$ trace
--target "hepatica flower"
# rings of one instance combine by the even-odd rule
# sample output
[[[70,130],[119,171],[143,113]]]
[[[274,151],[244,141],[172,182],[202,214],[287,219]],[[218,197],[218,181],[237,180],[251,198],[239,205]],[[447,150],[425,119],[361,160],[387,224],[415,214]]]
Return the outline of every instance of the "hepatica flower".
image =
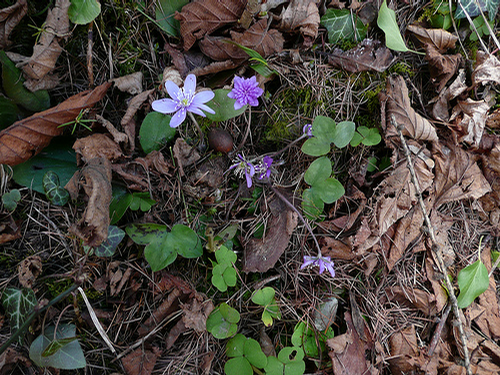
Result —
[[[303,128],[303,134],[309,138],[313,137],[312,128],[312,124],[305,124]]]
[[[256,171],[255,170],[255,166],[251,163],[245,160],[245,158],[240,154],[237,155],[236,163],[229,168],[229,170],[234,170],[237,175],[241,177],[245,175],[248,189],[252,186],[252,179],[254,176]]]
[[[164,114],[174,113],[170,122],[170,127],[175,128],[177,127],[185,120],[187,112],[191,112],[200,116],[207,117],[203,111],[213,114],[216,112],[206,105],[204,104],[213,99],[214,95],[213,91],[202,91],[196,94],[196,76],[191,74],[186,77],[183,88],[179,88],[176,84],[171,81],[166,81],[165,86],[166,89],[171,98],[157,100],[152,103],[153,110]]]
[[[255,167],[256,171],[257,177],[260,180],[267,179],[270,177],[272,170],[272,166],[274,159],[269,156],[264,156],[259,164]]]
[[[304,262],[301,267],[301,269],[303,269],[308,266],[312,265],[315,266],[319,266],[319,274],[323,273],[326,268],[330,273],[332,277],[336,277],[335,276],[334,264],[330,257],[324,256],[323,257],[320,253],[318,256],[304,256]]]
[[[228,97],[237,100],[234,104],[234,109],[237,110],[248,104],[251,106],[258,106],[258,98],[262,95],[264,91],[259,87],[255,76],[247,79],[235,76],[234,81],[234,88],[228,93]]]

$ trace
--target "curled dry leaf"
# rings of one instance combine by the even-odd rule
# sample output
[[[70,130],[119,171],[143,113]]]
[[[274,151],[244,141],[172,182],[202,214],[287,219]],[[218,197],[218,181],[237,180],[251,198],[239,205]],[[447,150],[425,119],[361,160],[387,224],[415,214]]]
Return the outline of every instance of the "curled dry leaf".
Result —
[[[185,50],[189,50],[193,46],[197,39],[201,39],[206,34],[210,35],[215,30],[225,25],[237,22],[241,16],[245,8],[247,0],[196,0],[183,7],[181,13],[176,13],[175,18],[180,21],[180,33],[183,40],[183,45]]]
[[[0,214],[0,244],[1,244],[17,239],[21,237],[21,232],[18,223],[16,223],[11,215]]]
[[[100,115],[96,115],[96,120],[107,130],[112,136],[114,140],[117,144],[122,143],[127,143],[128,141],[128,136],[124,133],[119,132],[113,125],[112,123],[101,116]]]
[[[450,121],[457,120],[459,119],[458,126],[465,134],[460,140],[478,148],[481,141],[486,123],[486,120],[490,106],[485,100],[477,101],[468,98],[464,101],[459,101],[457,105],[453,109]]]
[[[433,125],[427,120],[417,113],[411,106],[407,87],[402,76],[394,75],[387,78],[386,94],[387,98],[386,107],[386,124],[387,128],[385,136],[390,137],[395,136],[399,138],[397,131],[391,124],[390,118],[394,114],[397,124],[404,125],[403,134],[411,137],[416,140],[431,141],[433,142],[438,140],[437,134]]]
[[[68,9],[70,5],[70,0],[57,0],[53,9],[48,11],[44,29],[37,44],[33,47],[33,54],[26,65],[23,68],[24,73],[29,77],[37,80],[42,79],[48,73],[54,69],[57,59],[62,51],[62,47],[59,45],[59,41],[69,33],[69,26]]]
[[[78,223],[70,228],[70,231],[83,241],[85,245],[93,247],[99,246],[107,237],[110,223],[109,212],[109,206],[112,198],[111,181],[111,163],[104,157],[89,159],[86,166],[81,169],[81,171],[77,171],[65,187],[69,192],[74,200],[78,194],[79,187],[83,186],[85,192],[88,197],[87,205],[82,218]]]
[[[483,175],[476,162],[476,158],[470,153],[455,145],[450,144],[436,144],[433,150],[433,155],[436,165],[436,176],[434,186],[436,199],[435,206],[437,208],[446,203],[466,199],[478,199],[484,195],[491,191],[491,187]]]
[[[482,56],[478,50],[478,55],[477,62],[481,61],[476,67],[472,73],[472,78],[473,86],[476,86],[480,84],[485,85],[483,84],[489,83],[500,84],[500,61],[492,54],[486,56]]]
[[[458,37],[443,29],[426,29],[419,26],[413,25],[408,25],[407,30],[411,32],[416,36],[418,40],[424,44],[430,44],[441,53],[445,52],[449,49],[455,48],[455,44],[458,39]]]
[[[263,206],[262,211],[270,210],[271,215],[268,221],[266,235],[261,239],[252,239],[245,245],[243,261],[243,271],[247,273],[252,272],[265,272],[274,266],[287,247],[293,231],[297,225],[298,218],[296,213],[283,203],[279,197],[275,196],[267,205],[268,210]]]
[[[191,300],[187,303],[182,305],[181,308],[183,311],[183,315],[182,320],[186,328],[190,329],[194,329],[198,333],[202,333],[206,331],[206,321],[211,312],[215,309],[212,301],[208,299],[204,296],[199,293],[195,292]]]
[[[291,1],[287,8],[281,13],[281,21],[279,25],[279,28],[287,32],[295,32],[298,27],[301,34],[307,42],[305,42],[307,48],[311,46],[313,41],[316,39],[320,22],[319,10],[315,0],[291,0]]]
[[[414,326],[412,325],[398,332],[393,333],[390,337],[389,340],[391,359],[389,359],[389,364],[391,369],[391,373],[394,374],[402,375],[406,373],[412,373],[415,369],[415,364],[409,361],[415,357],[418,357],[418,345]]]
[[[140,93],[132,98],[128,104],[127,110],[125,114],[121,120],[121,125],[128,137],[129,141],[129,146],[130,152],[134,151],[135,147],[136,127],[134,116],[144,102],[151,96],[155,89],[151,89]]]
[[[352,73],[373,70],[378,72],[382,72],[386,70],[394,60],[392,52],[379,41],[371,39],[364,39],[358,46],[345,52],[340,49],[336,49],[332,52],[327,54],[328,58],[328,63],[334,66],[345,70]]]
[[[200,156],[196,149],[188,145],[182,138],[178,138],[175,143],[173,149],[173,154],[176,161],[179,167],[179,171],[181,176],[185,175],[183,168],[193,164],[199,160]]]
[[[153,347],[152,350],[145,349],[141,346],[126,356],[121,360],[124,368],[127,375],[148,375],[152,374],[155,365],[158,359],[161,355],[161,349],[157,347]]]
[[[23,287],[31,289],[37,277],[41,274],[42,270],[42,262],[39,256],[35,255],[24,259],[18,266],[19,282]]]
[[[276,30],[268,30],[266,19],[262,19],[243,33],[231,32],[232,41],[256,51],[264,57],[268,56],[275,53],[281,52],[283,48],[284,40],[280,32]],[[230,60],[245,60],[249,58],[248,54],[236,45],[225,42],[229,39],[218,37],[205,36],[203,40],[199,42],[200,48],[204,54],[217,61]]]
[[[6,8],[0,9],[0,49],[3,49],[12,43],[8,39],[11,32],[14,28],[27,13],[28,7],[27,0],[18,0],[16,3]]]
[[[430,317],[435,316],[437,312],[435,304],[435,296],[426,291],[419,289],[407,287],[404,288],[400,286],[390,286],[385,292],[390,301],[397,301],[400,305],[412,307],[417,309],[424,313],[425,315]]]
[[[77,139],[74,144],[73,148],[79,157],[85,162],[95,158],[104,157],[111,161],[115,161],[123,156],[120,147],[114,141],[104,134],[97,133],[83,138]]]
[[[463,93],[467,90],[465,70],[460,68],[458,75],[454,81],[449,87],[444,90],[441,90],[432,110],[432,114],[435,119],[443,121],[448,123],[450,115],[449,116],[450,101],[454,99]]]
[[[433,45],[425,44],[426,54],[425,58],[429,63],[431,79],[438,92],[441,92],[448,81],[454,76],[462,62],[462,57],[460,54],[450,55],[442,55]]]
[[[81,110],[92,106],[102,99],[111,84],[107,83],[97,87],[93,90],[80,93],[69,98],[55,107],[49,109],[17,122],[0,132],[0,164],[15,165],[22,163],[38,153],[49,144],[53,137],[61,134],[63,129],[58,127],[65,123],[72,121],[77,117]]]
[[[142,72],[136,72],[131,74],[111,80],[116,86],[119,90],[123,92],[127,92],[132,95],[137,95],[143,91],[142,84],[143,76]]]

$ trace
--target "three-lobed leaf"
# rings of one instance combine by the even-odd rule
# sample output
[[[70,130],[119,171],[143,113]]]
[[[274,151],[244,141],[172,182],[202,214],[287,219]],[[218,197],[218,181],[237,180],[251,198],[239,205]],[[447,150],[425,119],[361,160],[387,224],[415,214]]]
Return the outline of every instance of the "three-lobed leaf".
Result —
[[[23,324],[34,309],[37,304],[37,300],[34,292],[30,289],[19,289],[11,287],[7,287],[2,294],[2,304],[4,308],[12,329],[12,331],[16,331]],[[19,342],[21,342],[21,337],[19,337]]]
[[[215,338],[220,339],[224,339],[232,336],[236,334],[238,326],[237,325],[240,319],[240,315],[237,310],[234,309],[225,303],[223,303],[210,314],[206,322],[206,328]]]
[[[477,261],[461,270],[458,274],[457,279],[458,285],[460,290],[460,294],[457,298],[457,303],[459,308],[466,308],[481,294],[489,288],[489,281],[488,272],[484,264],[479,259]]]
[[[363,24],[363,23],[358,16],[347,9],[331,9],[331,8],[326,11],[325,15],[321,19],[321,25],[325,27],[328,31],[328,38],[330,43],[337,43],[342,40],[361,41],[366,37],[367,31],[367,26]]]
[[[18,189],[14,189],[10,191],[4,194],[3,194],[1,199],[4,206],[8,211],[13,211],[16,209],[17,205],[21,198],[21,195]]]
[[[325,180],[331,176],[332,172],[332,168],[331,161],[326,157],[321,157],[312,162],[308,169],[306,171],[304,175],[304,179],[307,184],[313,186]]]

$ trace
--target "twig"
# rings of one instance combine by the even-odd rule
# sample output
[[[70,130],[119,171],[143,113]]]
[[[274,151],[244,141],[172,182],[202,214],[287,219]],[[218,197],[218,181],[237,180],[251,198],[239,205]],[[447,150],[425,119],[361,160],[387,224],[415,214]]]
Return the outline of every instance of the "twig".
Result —
[[[444,276],[450,300],[453,310],[458,328],[464,356],[464,365],[467,375],[472,375],[469,353],[467,345],[467,339],[464,330],[453,286],[448,276],[448,273],[443,261],[439,244],[437,242],[434,231],[423,200],[421,191],[412,162],[410,153],[402,132],[404,125],[399,126],[393,114],[390,118],[391,123],[398,131],[407,161],[407,166],[410,171],[412,183],[414,184],[416,191],[416,195],[423,214],[428,233],[432,243],[432,250],[436,257],[440,271]]]

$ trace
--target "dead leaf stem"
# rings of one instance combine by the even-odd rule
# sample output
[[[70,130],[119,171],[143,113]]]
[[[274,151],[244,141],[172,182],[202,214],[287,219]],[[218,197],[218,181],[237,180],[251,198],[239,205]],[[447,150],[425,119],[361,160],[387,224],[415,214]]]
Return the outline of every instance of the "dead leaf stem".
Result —
[[[424,216],[424,220],[427,227],[427,231],[432,243],[432,250],[436,257],[440,271],[444,276],[450,300],[455,317],[464,356],[464,365],[467,375],[472,375],[469,352],[467,345],[467,340],[463,326],[453,286],[449,278],[447,277],[448,273],[443,261],[440,247],[436,239],[435,233],[425,206],[420,188],[412,162],[410,152],[402,132],[404,125],[400,126],[397,123],[394,115],[390,115],[391,124],[397,129],[407,160],[407,165],[411,175],[411,179],[416,189],[416,194],[419,204]]]

